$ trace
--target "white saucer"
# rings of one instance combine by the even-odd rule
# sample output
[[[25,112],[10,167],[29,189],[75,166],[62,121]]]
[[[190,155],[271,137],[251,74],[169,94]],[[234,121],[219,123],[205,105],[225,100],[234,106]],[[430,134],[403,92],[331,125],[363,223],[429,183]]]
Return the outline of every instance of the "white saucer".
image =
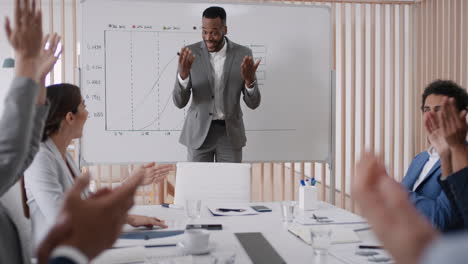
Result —
[[[187,249],[182,241],[177,243],[177,246],[182,249],[183,252],[188,254],[199,255],[206,254],[213,250],[215,246],[216,245],[212,242],[209,243],[206,248],[198,249]]]

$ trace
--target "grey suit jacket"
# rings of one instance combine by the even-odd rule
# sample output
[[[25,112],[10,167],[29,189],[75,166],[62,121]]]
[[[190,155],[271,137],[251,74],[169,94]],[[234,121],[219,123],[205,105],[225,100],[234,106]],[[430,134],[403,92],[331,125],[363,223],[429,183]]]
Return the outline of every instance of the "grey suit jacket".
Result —
[[[36,248],[43,239],[49,230],[54,224],[65,199],[65,194],[74,184],[74,180],[73,176],[70,172],[70,168],[77,178],[81,173],[70,154],[66,153],[67,162],[63,158],[52,139],[49,138],[40,144],[40,149],[31,165],[25,172],[25,186],[27,198],[27,203],[30,210],[34,244]],[[89,193],[85,191],[85,196]],[[70,166],[69,170],[67,164]]]
[[[186,106],[189,100],[192,94],[192,101],[187,114],[180,138],[181,143],[193,149],[197,149],[201,147],[208,133],[212,121],[214,109],[214,83],[213,70],[210,61],[210,56],[205,44],[202,41],[188,46],[195,57],[190,74],[190,81],[187,88],[183,88],[177,79],[175,85],[173,92],[173,101],[178,108],[182,108]],[[257,83],[253,88],[253,93],[247,93],[240,71],[240,66],[243,60],[244,56],[252,56],[252,52],[249,48],[237,44],[226,38],[227,47],[223,78],[222,82],[224,106],[224,110],[227,134],[235,148],[242,148],[246,143],[245,130],[243,120],[243,115],[240,105],[240,97],[243,96],[243,100],[249,108],[254,109],[259,106],[261,98]]]
[[[32,161],[35,154],[37,152],[44,125],[44,121],[47,116],[48,110],[48,106],[36,106],[35,102],[38,90],[35,82],[27,78],[17,77],[13,81],[4,103],[4,110],[3,115],[0,121],[0,152],[0,196],[2,196],[21,176],[24,171]],[[22,263],[29,260],[27,258],[23,259],[18,233],[14,224],[4,207],[0,205],[0,263]]]

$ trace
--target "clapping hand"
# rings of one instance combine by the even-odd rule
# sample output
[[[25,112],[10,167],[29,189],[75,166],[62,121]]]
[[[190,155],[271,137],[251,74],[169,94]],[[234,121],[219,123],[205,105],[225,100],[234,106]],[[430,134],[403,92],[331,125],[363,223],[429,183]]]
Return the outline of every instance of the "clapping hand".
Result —
[[[397,263],[418,263],[421,255],[427,247],[439,234],[431,225],[416,209],[409,200],[407,192],[403,187],[389,176],[385,170],[385,166],[378,157],[371,153],[364,153],[357,165],[356,176],[352,189],[353,197],[360,208],[362,214],[368,221],[376,235],[383,244],[384,248],[389,251]]]
[[[170,172],[174,170],[174,165],[169,164],[163,165],[157,165],[153,162],[147,164],[138,166],[132,173],[133,176],[141,174],[145,175],[143,180],[142,185],[147,185],[153,183],[159,183],[163,181],[167,176]]]
[[[458,112],[456,108],[454,98],[445,98],[443,102],[442,108],[438,115],[443,136],[450,147],[463,146],[466,139],[466,135],[468,130],[468,126],[466,122],[466,117],[467,111],[465,110]]]
[[[449,154],[450,150],[449,151],[449,146],[443,134],[442,128],[440,126],[440,115],[436,113],[430,112],[429,112],[425,114],[425,118],[424,122],[426,129],[428,133],[428,138],[431,144],[441,156],[446,155],[444,154]]]

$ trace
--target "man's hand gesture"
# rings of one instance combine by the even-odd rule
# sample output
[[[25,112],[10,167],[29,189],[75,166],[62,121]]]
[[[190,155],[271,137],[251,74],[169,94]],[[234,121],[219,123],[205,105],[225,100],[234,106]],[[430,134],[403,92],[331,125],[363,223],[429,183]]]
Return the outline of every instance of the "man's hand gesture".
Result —
[[[261,59],[259,59],[255,64],[252,56],[245,56],[241,65],[241,75],[247,87],[251,88],[252,84],[255,80],[255,73],[259,65],[260,65]]]
[[[178,69],[180,77],[184,80],[189,76],[192,65],[195,59],[195,56],[194,56],[189,48],[185,47],[186,48],[182,48],[179,54]]]

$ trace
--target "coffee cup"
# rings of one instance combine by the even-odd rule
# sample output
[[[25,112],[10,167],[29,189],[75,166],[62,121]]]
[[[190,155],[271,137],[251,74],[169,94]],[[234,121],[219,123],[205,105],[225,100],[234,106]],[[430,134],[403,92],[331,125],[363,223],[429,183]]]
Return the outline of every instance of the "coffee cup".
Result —
[[[194,251],[192,252],[202,251],[207,249],[209,245],[209,235],[210,235],[207,230],[201,229],[188,229],[190,230],[186,230],[184,235],[183,244],[184,248],[188,251]]]

